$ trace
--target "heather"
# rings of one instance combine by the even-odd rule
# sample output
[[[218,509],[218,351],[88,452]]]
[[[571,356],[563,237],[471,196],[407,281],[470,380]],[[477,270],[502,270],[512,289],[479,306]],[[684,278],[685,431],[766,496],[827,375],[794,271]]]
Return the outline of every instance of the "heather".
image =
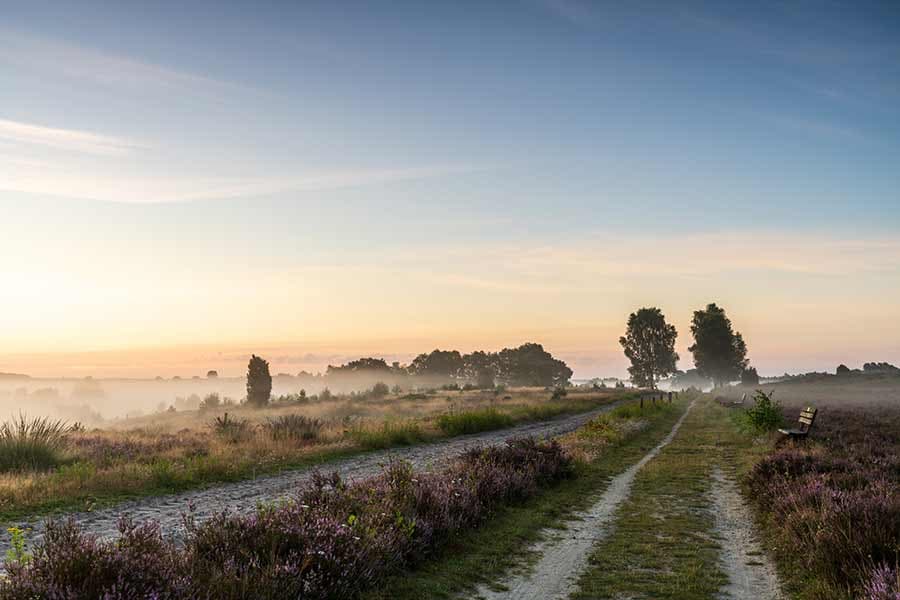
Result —
[[[351,597],[391,573],[418,563],[462,532],[476,527],[502,506],[523,501],[548,484],[572,475],[573,461],[557,443],[520,439],[499,447],[471,449],[443,471],[415,473],[407,463],[390,463],[380,476],[351,484],[335,475],[317,476],[312,484],[286,503],[262,507],[252,515],[222,514],[200,525],[187,518],[188,534],[183,546],[176,546],[152,523],[136,526],[123,520],[118,541],[104,541],[82,533],[70,522],[51,525],[44,540],[27,560],[7,563],[9,578],[0,584],[0,599],[46,598],[292,598],[315,599]]]
[[[20,436],[17,424],[9,424],[11,435],[0,438],[0,483],[0,517],[17,518],[55,510],[80,510],[136,496],[178,492],[214,483],[234,481],[264,473],[306,466],[351,453],[421,443],[466,432],[466,426],[481,431],[486,423],[478,417],[487,407],[493,417],[489,429],[530,421],[545,420],[564,414],[589,410],[627,395],[610,391],[571,390],[565,398],[552,400],[552,390],[534,388],[509,390],[432,390],[407,399],[400,391],[373,398],[343,396],[297,404],[276,402],[263,409],[224,405],[193,411],[164,412],[150,419],[127,420],[105,429],[67,430],[54,437]],[[446,430],[440,425],[442,415],[456,414],[454,425]]]
[[[872,407],[864,411],[832,409],[822,412],[816,422],[811,438],[806,443],[786,444],[758,463],[749,475],[749,485],[784,561],[807,570],[814,579],[824,582],[824,589],[815,592],[820,597],[845,598],[849,590],[850,597],[895,598],[898,590],[894,568],[900,551],[900,410]]]

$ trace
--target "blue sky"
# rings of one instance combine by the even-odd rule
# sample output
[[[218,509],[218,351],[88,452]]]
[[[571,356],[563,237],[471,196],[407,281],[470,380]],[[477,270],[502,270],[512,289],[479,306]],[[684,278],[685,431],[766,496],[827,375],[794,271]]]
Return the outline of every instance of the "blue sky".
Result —
[[[434,345],[498,344],[531,335],[552,339],[561,353],[596,357],[575,371],[584,376],[623,369],[614,341],[629,309],[651,302],[662,259],[668,283],[697,291],[676,294],[669,309],[684,335],[690,309],[724,296],[748,324],[796,309],[796,299],[829,296],[829,305],[884,313],[875,329],[897,328],[883,294],[897,291],[900,215],[900,9],[896,3],[694,3],[535,0],[518,2],[393,3],[235,2],[4,2],[0,31],[0,202],[8,235],[0,245],[23,292],[6,301],[5,316],[35,310],[7,326],[11,360],[20,352],[198,344],[320,346],[403,353]],[[218,299],[217,318],[208,317],[199,300],[174,293],[189,282],[224,293],[261,265],[291,285],[254,283],[275,296],[302,287],[310,320],[292,320],[288,307]],[[866,348],[886,358],[899,347],[861,332],[858,323],[827,344],[813,335],[808,357],[759,356],[765,367],[824,367],[843,356],[839,347]],[[347,281],[361,267],[382,270],[372,282],[401,281],[416,294],[376,290],[384,307],[372,308]],[[828,326],[823,308],[820,321],[783,328],[793,320],[780,316],[777,330],[796,339]],[[593,297],[594,305],[566,305],[566,295],[542,298],[541,285]],[[748,255],[766,259],[727,269],[714,261],[723,244],[735,265]],[[145,312],[164,305],[153,319],[128,314],[137,294],[147,298]],[[387,319],[391,306],[400,313],[424,311],[420,324]],[[102,266],[118,293],[91,280],[91,265]],[[50,290],[81,300],[65,308],[44,297]],[[74,322],[91,316],[96,338],[81,336]],[[784,346],[761,326],[757,348]],[[330,297],[349,295],[357,298],[337,312]],[[245,329],[227,327],[261,311],[273,321],[251,317]],[[391,322],[391,336],[368,321]],[[787,292],[758,292],[774,282]],[[843,265],[823,274],[820,261]],[[621,257],[611,246],[633,246]],[[521,255],[533,261],[513,269]],[[139,273],[155,273],[152,286]]]

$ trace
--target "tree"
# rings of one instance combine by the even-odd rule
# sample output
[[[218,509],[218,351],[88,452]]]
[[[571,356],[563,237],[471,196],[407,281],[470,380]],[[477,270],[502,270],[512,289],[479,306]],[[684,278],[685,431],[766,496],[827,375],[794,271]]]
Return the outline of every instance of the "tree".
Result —
[[[480,389],[492,389],[495,383],[495,379],[497,372],[497,364],[498,358],[496,353],[490,353],[482,351],[475,351],[462,357],[463,366],[462,369],[462,376],[470,381],[474,381],[476,386]]]
[[[738,379],[748,364],[746,345],[740,333],[733,331],[732,325],[724,310],[718,307],[715,303],[711,303],[703,310],[694,311],[691,329],[695,342],[689,349],[692,354],[699,374],[713,380],[714,386],[718,387]]]
[[[253,354],[248,364],[248,370],[246,387],[247,391],[247,400],[248,404],[258,407],[264,407],[269,403],[272,387],[272,378],[269,371],[269,362]]]
[[[206,377],[209,379],[213,379],[218,377],[218,374],[216,370],[209,370],[207,373]]]
[[[419,376],[428,376],[445,379],[456,379],[462,374],[464,364],[462,357],[458,351],[454,350],[450,351],[445,351],[436,349],[430,353],[418,355],[412,362],[409,367],[409,372],[414,375]]]
[[[841,376],[845,376],[850,374],[850,370],[846,365],[842,364],[840,364],[836,369],[836,375]]]
[[[387,364],[384,359],[380,359],[370,358],[360,358],[339,366],[328,365],[325,375],[339,375],[352,373],[371,372],[371,371],[385,373],[389,373],[392,369]]]
[[[564,386],[568,384],[573,372],[563,361],[556,359],[539,344],[535,343],[527,343],[512,349],[506,348],[497,353],[497,376],[503,383],[513,386],[532,386],[551,387]]]
[[[741,374],[741,384],[747,386],[754,386],[759,385],[760,380],[756,367],[746,367]]]
[[[639,387],[649,387],[655,390],[657,380],[668,376],[675,372],[678,356],[674,348],[677,332],[674,326],[667,323],[660,309],[654,308],[642,308],[629,316],[625,335],[619,340],[632,366],[628,368],[633,383]]]

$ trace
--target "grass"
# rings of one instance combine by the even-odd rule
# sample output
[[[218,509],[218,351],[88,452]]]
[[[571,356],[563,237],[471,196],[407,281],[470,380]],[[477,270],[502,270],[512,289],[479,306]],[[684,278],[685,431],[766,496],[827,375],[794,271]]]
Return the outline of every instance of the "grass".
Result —
[[[396,396],[368,402],[339,401],[312,407],[280,407],[255,411],[229,407],[228,419],[212,411],[197,415],[172,414],[172,425],[166,426],[168,414],[156,425],[148,421],[142,429],[105,430],[71,433],[63,462],[56,455],[49,471],[30,470],[0,474],[0,520],[96,508],[139,497],[174,493],[296,468],[303,468],[366,451],[433,441],[453,435],[438,427],[439,416],[451,410],[456,414],[482,410],[487,405],[506,417],[504,426],[589,410],[629,396],[621,393],[572,392],[562,400],[549,400],[550,392],[542,390],[511,390],[502,399],[486,392],[454,392],[450,400],[443,391],[413,404],[421,405],[420,416],[404,418],[398,410],[410,411],[408,402]],[[299,443],[292,436],[273,435],[266,419],[277,420],[292,413],[309,420],[322,420],[316,439]],[[303,411],[318,410],[315,417]],[[351,425],[344,421],[352,416]]]
[[[385,421],[380,427],[376,428],[357,426],[350,429],[346,435],[362,448],[368,450],[384,449],[393,447],[408,446],[434,439],[434,436],[426,434],[418,423],[411,421]]]
[[[492,407],[482,409],[448,413],[440,416],[437,421],[439,429],[446,435],[455,436],[469,434],[506,428],[510,427],[516,422],[512,416]]]
[[[591,457],[576,464],[576,477],[545,490],[528,502],[500,510],[480,528],[466,533],[453,540],[440,554],[426,561],[414,570],[394,577],[363,596],[363,600],[417,600],[423,598],[453,598],[463,594],[471,594],[479,584],[492,585],[506,572],[530,560],[527,547],[540,539],[544,528],[560,527],[567,517],[588,507],[603,490],[610,479],[649,451],[671,428],[685,407],[683,401],[670,405],[647,406],[644,410],[630,409],[604,414],[591,422],[599,424],[562,437],[562,444],[577,456]],[[610,429],[619,432],[611,436]]]
[[[17,418],[0,426],[0,472],[19,471],[44,471],[49,470],[63,463],[67,439],[70,428],[62,422],[44,418],[34,418],[29,420],[23,413]]]
[[[751,449],[752,442],[736,431],[725,410],[706,399],[699,401],[683,424],[676,438],[637,474],[628,499],[618,509],[613,532],[597,545],[589,559],[589,567],[579,579],[580,590],[573,599],[634,598],[713,600],[728,579],[718,566],[719,546],[714,530],[714,516],[708,509],[711,470],[716,463],[728,473],[747,466],[760,451]]]

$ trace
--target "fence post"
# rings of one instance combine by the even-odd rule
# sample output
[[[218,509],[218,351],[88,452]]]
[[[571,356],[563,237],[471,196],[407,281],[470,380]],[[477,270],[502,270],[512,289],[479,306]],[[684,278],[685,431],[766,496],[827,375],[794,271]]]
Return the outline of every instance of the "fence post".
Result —
[[[643,395],[640,395],[640,406],[641,410],[643,409],[644,399]]]

